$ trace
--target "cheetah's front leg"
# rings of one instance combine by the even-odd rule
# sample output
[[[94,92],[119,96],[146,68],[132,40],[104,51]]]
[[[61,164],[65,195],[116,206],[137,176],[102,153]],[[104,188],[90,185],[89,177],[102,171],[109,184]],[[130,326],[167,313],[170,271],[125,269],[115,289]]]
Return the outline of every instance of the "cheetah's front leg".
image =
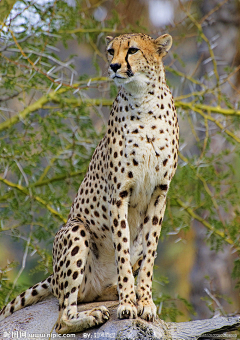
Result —
[[[136,301],[136,297],[134,289],[134,279],[131,266],[130,259],[130,236],[129,227],[127,219],[128,204],[129,198],[129,191],[121,191],[116,201],[112,200],[116,204],[112,204],[110,215],[111,217],[111,224],[112,236],[114,244],[115,252],[115,258],[117,266],[118,282],[118,288],[119,300],[120,304],[117,311],[118,318],[136,318],[137,314]]]
[[[166,202],[166,193],[161,188],[165,188],[165,186],[161,186],[155,189],[153,194],[148,208],[147,213],[144,219],[143,232],[143,258],[138,276],[136,293],[137,297],[137,304],[138,314],[144,319],[148,321],[153,321],[156,316],[156,307],[152,299],[152,282],[153,268],[155,256],[163,218],[165,210]]]

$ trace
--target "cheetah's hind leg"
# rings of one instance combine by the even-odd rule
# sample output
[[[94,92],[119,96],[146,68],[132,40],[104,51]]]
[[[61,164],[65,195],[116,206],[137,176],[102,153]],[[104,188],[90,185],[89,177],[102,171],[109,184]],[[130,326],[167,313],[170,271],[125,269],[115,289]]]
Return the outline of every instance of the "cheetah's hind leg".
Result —
[[[77,306],[68,306],[64,309],[59,322],[56,326],[56,330],[58,334],[72,333],[81,332],[85,330],[102,324],[108,320],[110,314],[108,310],[105,306],[100,306],[91,310],[86,311],[82,312],[77,312]]]
[[[74,219],[68,222],[57,234],[54,242],[53,261],[53,267],[54,275],[52,284],[54,295],[59,299],[59,315],[55,330],[60,334],[80,332],[87,329],[101,324],[105,322],[109,319],[109,312],[107,308],[103,306],[82,312],[77,312],[77,300],[82,297],[79,293],[81,291],[87,260],[89,257],[90,251],[89,243],[90,235],[83,221]]]

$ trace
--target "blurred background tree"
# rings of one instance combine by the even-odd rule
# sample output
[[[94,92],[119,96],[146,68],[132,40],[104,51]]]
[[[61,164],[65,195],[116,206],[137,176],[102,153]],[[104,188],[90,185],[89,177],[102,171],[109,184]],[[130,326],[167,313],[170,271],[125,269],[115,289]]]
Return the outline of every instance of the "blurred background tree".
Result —
[[[2,0],[0,7],[0,218],[0,307],[23,290],[46,277],[52,272],[51,251],[54,236],[61,224],[66,222],[72,201],[85,174],[93,151],[105,132],[110,106],[117,92],[115,85],[108,79],[104,37],[130,32],[143,32],[155,37],[167,32],[173,35],[174,44],[165,61],[168,83],[174,95],[179,118],[181,139],[178,170],[172,183],[168,198],[168,205],[154,273],[154,298],[163,319],[183,321],[192,318],[201,318],[236,312],[239,307],[240,251],[239,233],[240,217],[239,183],[240,179],[240,43],[240,6],[238,0],[202,0],[131,0],[127,1],[99,0],[68,0],[64,1],[44,0],[23,1]]]

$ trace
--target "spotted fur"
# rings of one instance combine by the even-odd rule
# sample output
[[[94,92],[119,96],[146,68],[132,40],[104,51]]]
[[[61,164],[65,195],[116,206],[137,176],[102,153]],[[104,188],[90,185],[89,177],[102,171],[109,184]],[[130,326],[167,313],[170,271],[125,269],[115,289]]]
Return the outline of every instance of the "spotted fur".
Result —
[[[115,38],[107,37],[107,51],[109,62],[109,75],[120,88],[111,110],[106,134],[95,150],[86,175],[73,202],[67,223],[60,229],[56,235],[53,247],[53,274],[47,279],[24,292],[0,311],[0,318],[4,318],[19,309],[36,302],[50,294],[55,295],[59,301],[59,315],[56,327],[58,333],[79,332],[93,326],[101,324],[109,318],[109,312],[104,306],[84,312],[77,312],[77,303],[94,301],[115,300],[119,299],[118,318],[134,318],[138,315],[147,320],[153,320],[156,315],[156,308],[152,300],[152,286],[153,266],[165,208],[168,189],[177,166],[179,131],[177,117],[171,92],[166,84],[162,59],[171,47],[172,37],[166,34],[155,40],[145,34],[127,34]],[[134,276],[138,272],[137,287],[134,289]]]

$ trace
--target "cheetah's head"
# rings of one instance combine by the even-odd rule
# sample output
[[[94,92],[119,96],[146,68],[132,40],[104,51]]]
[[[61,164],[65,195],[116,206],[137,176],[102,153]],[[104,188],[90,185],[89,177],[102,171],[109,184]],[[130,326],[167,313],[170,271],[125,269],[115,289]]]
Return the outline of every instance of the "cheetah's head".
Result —
[[[165,34],[155,39],[154,39],[147,35],[139,33],[140,34],[127,34],[119,36],[115,38],[109,36],[106,37],[107,47],[107,52],[109,64],[109,77],[114,80],[117,86],[122,86],[126,87],[133,86],[137,88],[146,87],[150,80],[156,73],[157,69],[162,65],[162,57],[165,56],[171,47],[172,43],[172,36]]]

